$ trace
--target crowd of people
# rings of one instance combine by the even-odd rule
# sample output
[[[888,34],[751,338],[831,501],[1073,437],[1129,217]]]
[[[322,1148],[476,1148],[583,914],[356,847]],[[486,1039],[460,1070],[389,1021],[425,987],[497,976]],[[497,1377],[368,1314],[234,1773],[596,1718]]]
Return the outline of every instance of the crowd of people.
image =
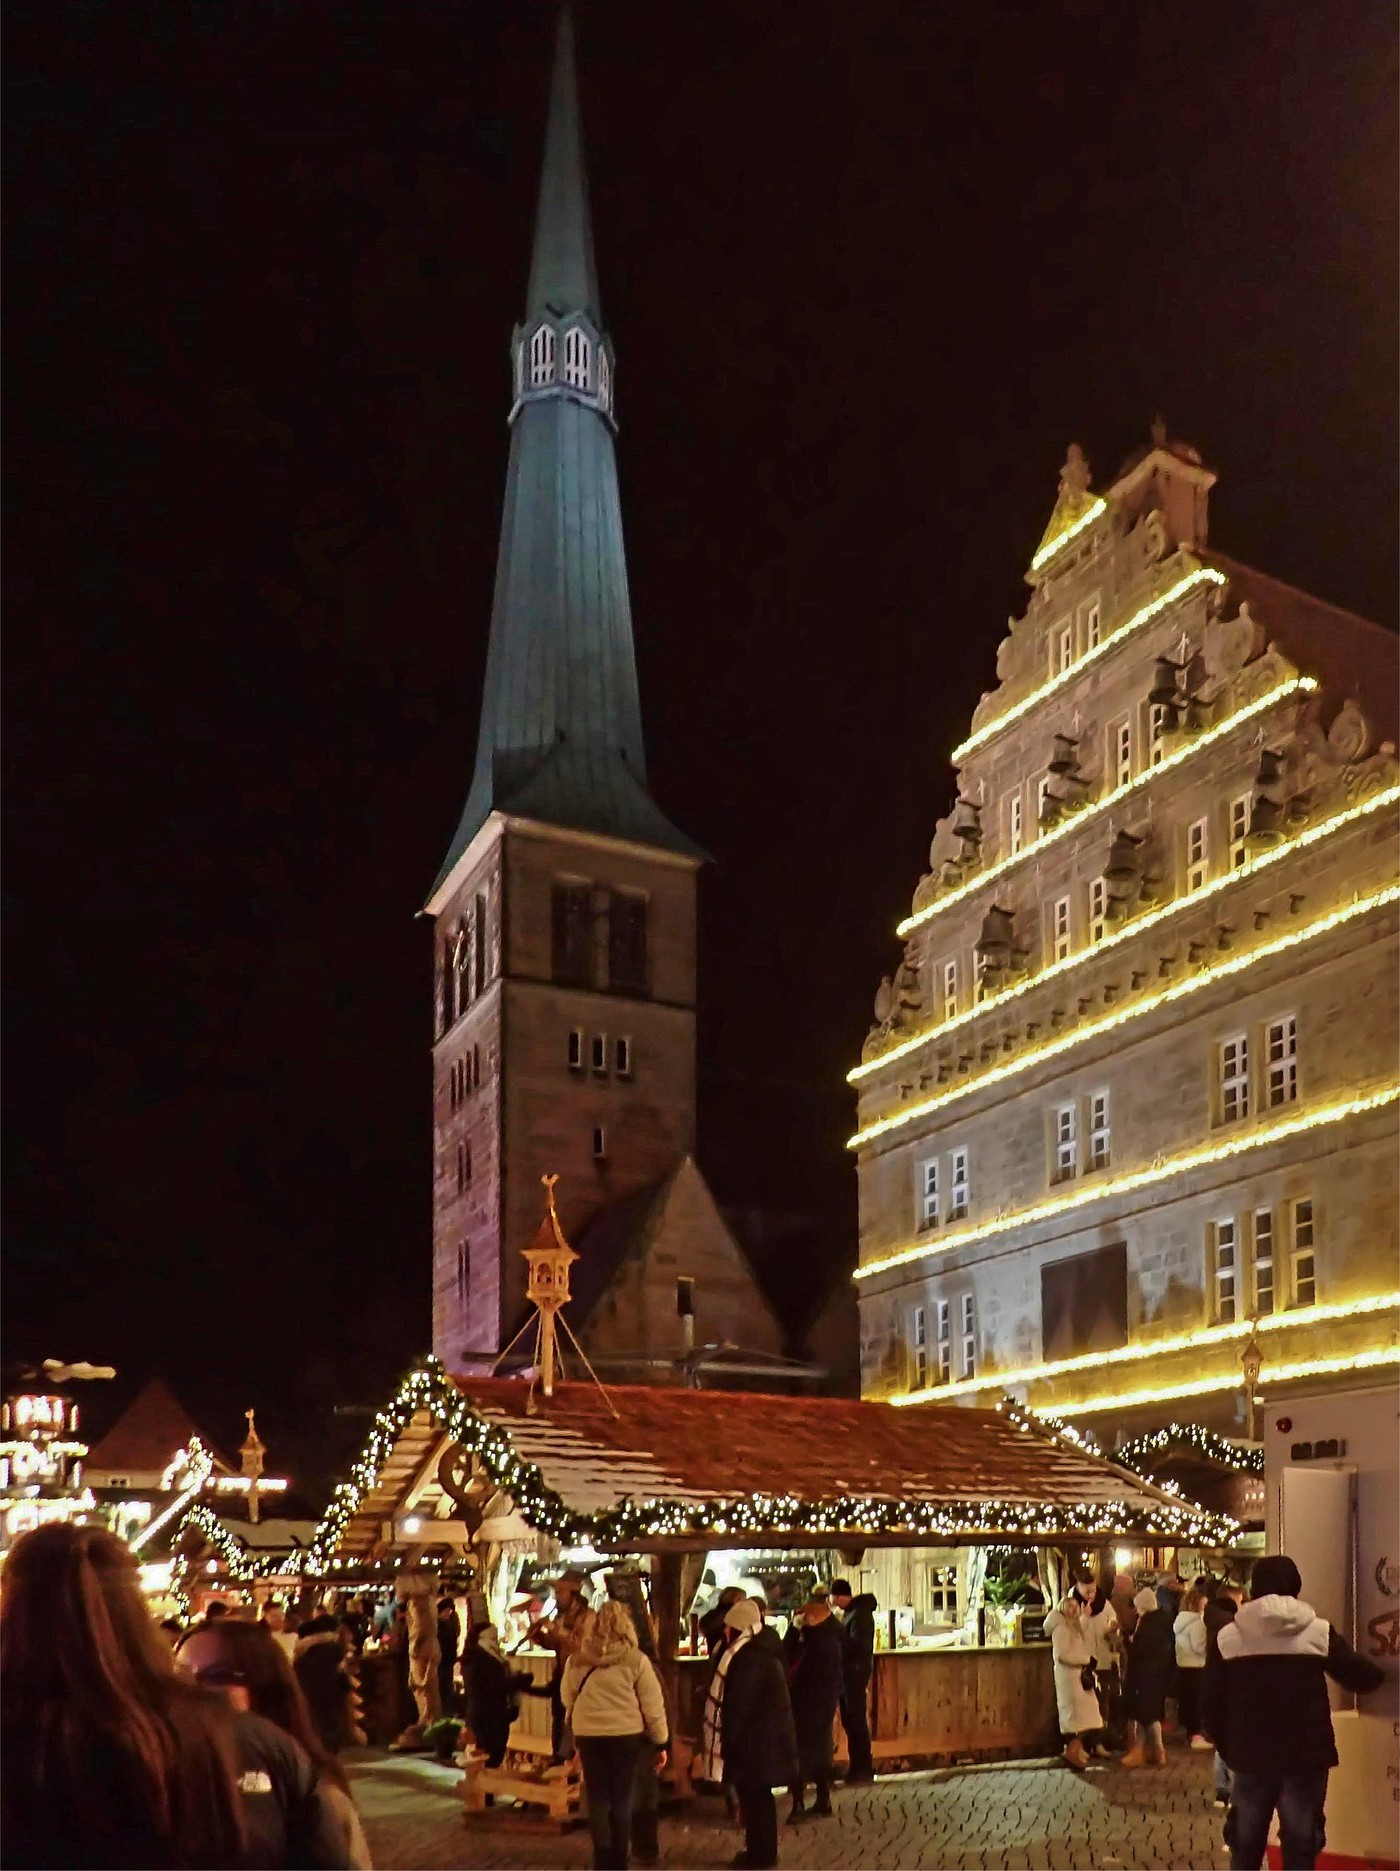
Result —
[[[57,1523],[21,1536],[8,1557],[0,1600],[0,1814],[6,1863],[71,1868],[369,1867],[371,1860],[339,1753],[357,1738],[349,1655],[368,1641],[396,1642],[402,1618],[392,1603],[295,1620],[284,1605],[266,1604],[255,1617],[216,1603],[189,1629],[151,1619],[128,1546],[102,1528]],[[1326,1679],[1364,1695],[1384,1678],[1306,1603],[1297,1566],[1284,1556],[1257,1561],[1248,1592],[1216,1579],[1100,1580],[1084,1570],[1046,1618],[1066,1761],[1076,1770],[1120,1752],[1124,1768],[1161,1766],[1169,1704],[1191,1749],[1210,1750],[1233,1871],[1258,1871],[1276,1812],[1287,1871],[1311,1871],[1323,1843],[1327,1781],[1336,1756]],[[763,1596],[727,1587],[699,1622],[709,1657],[697,1773],[722,1791],[744,1836],[734,1866],[765,1871],[778,1864],[777,1787],[790,1792],[789,1824],[830,1816],[834,1728],[839,1713],[849,1750],[848,1784],[873,1778],[867,1701],[874,1663],[876,1601],[839,1579],[813,1592],[780,1637]],[[528,1633],[555,1656],[547,1684],[513,1667],[490,1623],[463,1628],[454,1599],[438,1603],[442,1704],[488,1765],[501,1762],[523,1693],[550,1698],[555,1758],[581,1762],[596,1871],[659,1864],[658,1779],[670,1755],[673,1728],[646,1613],[617,1598],[591,1608],[581,1573],[553,1580],[553,1614],[532,1619]]]

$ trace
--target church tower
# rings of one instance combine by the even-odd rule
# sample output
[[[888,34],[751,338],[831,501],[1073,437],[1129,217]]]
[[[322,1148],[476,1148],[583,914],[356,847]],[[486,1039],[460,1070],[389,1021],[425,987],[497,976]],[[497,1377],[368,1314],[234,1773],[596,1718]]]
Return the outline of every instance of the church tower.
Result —
[[[565,8],[559,24],[525,316],[513,334],[511,436],[478,747],[467,803],[425,910],[435,922],[433,1348],[450,1370],[478,1367],[513,1335],[525,1311],[523,1248],[539,1225],[542,1174],[557,1174],[560,1224],[577,1241],[595,1217],[669,1177],[693,1150],[695,1115],[695,885],[703,852],[670,823],[648,793],[615,454],[615,353],[602,319],[586,190],[570,17]]]

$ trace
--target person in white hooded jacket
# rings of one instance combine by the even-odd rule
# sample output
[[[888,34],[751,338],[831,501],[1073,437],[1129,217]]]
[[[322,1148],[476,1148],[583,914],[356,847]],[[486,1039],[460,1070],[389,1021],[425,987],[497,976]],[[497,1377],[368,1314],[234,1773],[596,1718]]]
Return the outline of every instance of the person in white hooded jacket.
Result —
[[[640,1752],[646,1742],[652,1746],[656,1773],[665,1765],[669,1729],[664,1699],[654,1667],[639,1646],[630,1609],[620,1602],[610,1601],[584,1621],[578,1646],[566,1664],[561,1683],[562,1703],[580,1754],[587,1793],[595,1871],[626,1871],[630,1857],[634,1783]]]
[[[1097,1668],[1107,1663],[1111,1654],[1110,1633],[1116,1626],[1116,1615],[1089,1570],[1077,1573],[1073,1590],[1063,1603],[1048,1614],[1043,1628],[1051,1640],[1058,1715],[1064,1743],[1064,1758],[1071,1767],[1081,1770],[1089,1764],[1091,1754],[1105,1758],[1108,1751],[1103,1744],[1104,1720],[1097,1693]]]
[[[1360,1656],[1301,1598],[1302,1580],[1296,1564],[1285,1555],[1262,1557],[1253,1568],[1249,1599],[1218,1633],[1219,1668],[1208,1672],[1205,1723],[1233,1776],[1232,1803],[1225,1827],[1233,1871],[1257,1871],[1263,1862],[1272,1815],[1278,1811],[1283,1865],[1290,1871],[1312,1871],[1325,1840],[1324,1815],[1329,1770],[1338,1763],[1326,1683],[1327,1676],[1358,1695],[1378,1688],[1385,1678],[1377,1665]]]

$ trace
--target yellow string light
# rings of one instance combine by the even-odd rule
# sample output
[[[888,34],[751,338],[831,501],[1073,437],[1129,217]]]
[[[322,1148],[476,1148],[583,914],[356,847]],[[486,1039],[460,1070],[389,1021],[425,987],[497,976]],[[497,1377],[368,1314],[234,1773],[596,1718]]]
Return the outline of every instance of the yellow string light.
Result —
[[[1165,592],[1145,606],[1032,693],[977,730],[953,750],[952,759],[957,764],[1006,727],[1045,701],[1075,679],[1085,667],[1097,661],[1194,588],[1209,584],[1222,585],[1227,581],[1221,573],[1202,568],[1187,574]]]
[[[1030,571],[1037,573],[1107,510],[1107,502],[1101,497],[1093,497],[1089,506],[1067,527],[1052,539],[1042,544],[1031,561]]]
[[[1114,1411],[1244,1388],[1240,1372],[1161,1387],[1040,1407],[1033,1413],[1062,1417]],[[1348,1374],[1400,1364],[1400,1347],[1394,1344],[1352,1354],[1262,1367],[1258,1385],[1296,1381],[1314,1377]]]
[[[1093,1204],[1133,1193],[1205,1167],[1395,1103],[1400,1097],[1400,1087],[1391,1087],[1294,1115],[1282,1121],[1244,1131],[1115,1178],[1089,1182],[1064,1195],[903,1248],[857,1267],[852,1277],[858,1282],[893,1268],[940,1256],[1024,1227],[1036,1225]]]
[[[1020,1074],[1156,1010],[1174,1004],[1220,981],[1231,979],[1267,959],[1290,950],[1400,899],[1400,887],[1391,886],[1345,905],[1285,935],[1217,963],[1162,990],[1116,1009],[1113,1013],[1088,1022],[934,1096],[903,1107],[859,1131],[848,1142],[848,1148],[857,1149],[976,1092]]]
[[[951,1018],[924,1028],[894,1047],[847,1072],[847,1082],[857,1083],[928,1044],[942,1039],[1037,988],[1074,971],[1128,941],[1209,900],[1235,884],[1245,882],[1361,818],[1400,801],[1400,786],[1393,785],[1319,822],[1194,891],[1182,895],[1156,909],[1140,915],[1098,941],[1046,967]]]
[[[1172,771],[1206,747],[1277,704],[1294,696],[1312,694],[1319,685],[1314,678],[1303,676],[1288,679],[1199,734],[1189,742],[1089,804],[1071,814],[1020,850],[1003,858],[899,923],[896,933],[902,938],[934,917],[1039,854],[1050,845],[1113,808],[1152,781]]]
[[[1144,1343],[1129,1345],[935,1386],[893,1396],[887,1400],[898,1406],[947,1400],[989,1390],[1004,1390],[1009,1386],[1047,1381],[1074,1372],[1201,1349],[1248,1338],[1252,1332],[1266,1333],[1294,1328],[1304,1328],[1400,1308],[1400,1291],[1392,1291],[1351,1301],[1327,1303],[1268,1314],[1256,1320],[1244,1319]]]

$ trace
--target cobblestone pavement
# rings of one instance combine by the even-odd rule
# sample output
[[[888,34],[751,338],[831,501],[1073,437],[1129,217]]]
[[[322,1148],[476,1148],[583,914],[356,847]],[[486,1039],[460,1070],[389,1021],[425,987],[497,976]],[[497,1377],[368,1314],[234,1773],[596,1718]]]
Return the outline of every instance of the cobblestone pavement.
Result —
[[[1229,1862],[1221,1844],[1220,1812],[1212,1803],[1208,1756],[1173,1749],[1166,1770],[1126,1772],[1113,1764],[1076,1775],[1055,1760],[884,1777],[872,1788],[835,1789],[835,1818],[783,1829],[781,1860],[785,1871],[891,1868],[912,1871],[1061,1871],[1213,1871]],[[510,1813],[466,1823],[456,1794],[458,1774],[421,1758],[363,1754],[350,1761],[356,1793],[376,1866],[383,1871],[441,1871],[448,1867],[483,1867],[487,1871],[581,1871],[590,1863],[586,1828],[562,1832]],[[721,1822],[719,1801],[705,1797],[662,1821],[662,1863],[672,1871],[702,1871],[730,1864],[741,1836]]]

